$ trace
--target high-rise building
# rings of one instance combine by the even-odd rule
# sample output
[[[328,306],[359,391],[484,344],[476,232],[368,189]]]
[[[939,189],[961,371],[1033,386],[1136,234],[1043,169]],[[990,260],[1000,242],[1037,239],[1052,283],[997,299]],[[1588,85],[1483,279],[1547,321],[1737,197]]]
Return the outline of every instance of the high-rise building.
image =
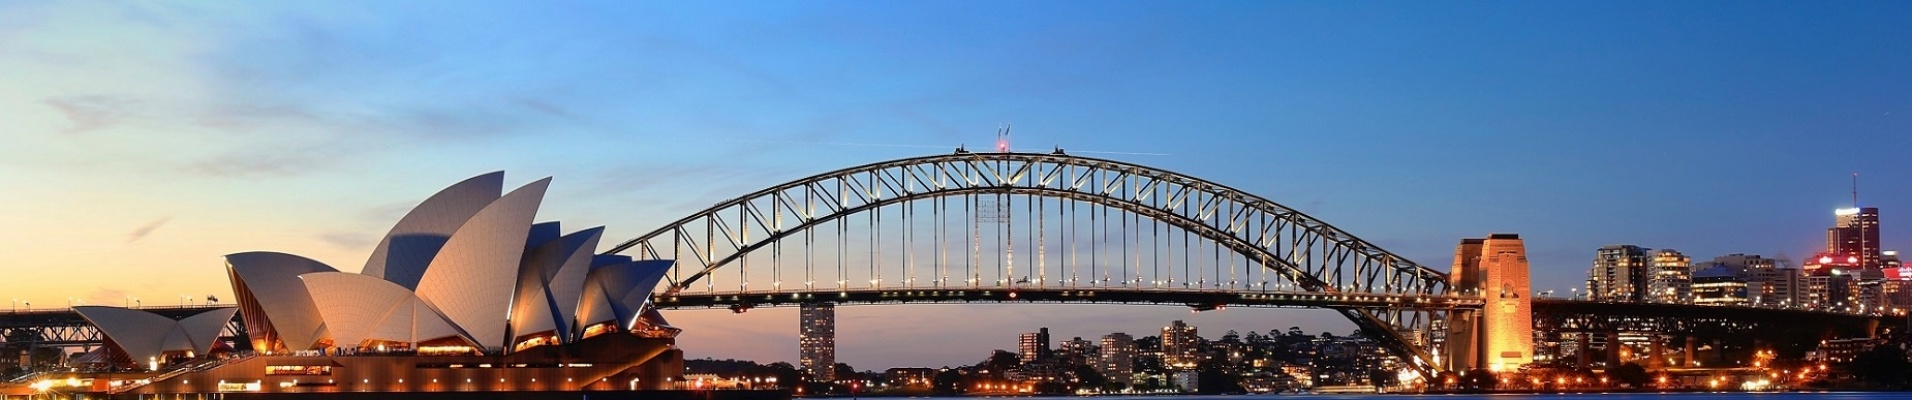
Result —
[[[1201,362],[1200,341],[1196,327],[1187,325],[1182,320],[1175,320],[1170,325],[1163,328],[1161,336],[1163,361],[1168,367],[1178,369],[1193,369]]]
[[[1125,384],[1133,384],[1134,362],[1138,352],[1133,337],[1124,333],[1116,332],[1102,337],[1101,342],[1099,370],[1106,378],[1113,382],[1121,382]]]
[[[799,344],[800,368],[811,377],[812,381],[825,382],[834,382],[835,351],[834,328],[834,303],[806,303],[800,306],[800,327]]]
[[[1663,249],[1649,252],[1646,281],[1646,293],[1643,302],[1676,304],[1689,303],[1691,298],[1692,268],[1691,259],[1675,250]]]
[[[1454,370],[1488,369],[1496,371],[1508,371],[1533,362],[1533,338],[1529,272],[1523,242],[1516,234],[1491,234],[1487,239],[1464,239],[1457,247],[1449,285],[1451,289],[1464,295],[1480,296],[1485,300],[1482,309],[1475,311],[1457,311],[1451,314],[1446,339],[1449,366]]]
[[[1835,226],[1827,230],[1827,252],[1839,256],[1848,256],[1857,257],[1861,268],[1868,269],[1878,269],[1882,266],[1879,228],[1878,209],[1873,207],[1849,208],[1834,210],[1837,220]]]
[[[1588,277],[1587,288],[1590,300],[1612,302],[1640,302],[1644,297],[1645,289],[1644,280],[1647,267],[1647,249],[1632,245],[1613,245],[1600,248]]]
[[[1038,332],[1024,333],[1019,336],[1019,357],[1022,364],[1031,364],[1048,359],[1050,351],[1050,337],[1047,327],[1042,327]]]

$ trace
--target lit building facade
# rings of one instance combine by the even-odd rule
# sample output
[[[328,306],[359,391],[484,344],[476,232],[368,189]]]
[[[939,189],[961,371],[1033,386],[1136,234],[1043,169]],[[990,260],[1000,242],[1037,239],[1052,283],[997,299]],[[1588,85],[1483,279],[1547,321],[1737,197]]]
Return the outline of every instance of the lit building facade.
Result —
[[[1047,327],[1041,327],[1038,332],[1024,333],[1019,335],[1018,346],[1020,361],[1024,364],[1031,364],[1047,360],[1050,354],[1050,337]]]
[[[1872,207],[1848,208],[1835,210],[1836,222],[1835,226],[1827,230],[1827,252],[1837,255],[1853,256],[1858,258],[1858,266],[1865,269],[1879,269],[1882,265],[1881,260],[1882,256],[1880,238],[1879,209]]]
[[[1516,234],[1492,234],[1486,239],[1464,239],[1457,247],[1449,285],[1451,289],[1464,295],[1481,296],[1485,301],[1482,309],[1477,311],[1457,311],[1450,315],[1446,341],[1449,368],[1455,370],[1489,369],[1496,371],[1508,371],[1533,362],[1533,337],[1529,271],[1523,242]]]
[[[1648,257],[1645,296],[1643,302],[1677,304],[1687,303],[1691,299],[1692,265],[1690,258],[1675,250],[1661,249],[1650,252]]]
[[[1070,340],[1062,342],[1056,355],[1056,358],[1061,359],[1065,364],[1076,365],[1093,365],[1093,361],[1098,357],[1099,349],[1095,343],[1080,337],[1076,337]]]
[[[1801,270],[1794,268],[1777,268],[1772,270],[1757,271],[1756,276],[1761,284],[1758,304],[1765,306],[1778,306],[1782,307],[1800,304],[1805,300],[1805,294],[1804,285],[1801,279]]]
[[[1133,384],[1134,364],[1138,351],[1133,337],[1125,333],[1118,332],[1102,336],[1098,366],[1101,373],[1111,381],[1127,384]]]
[[[1647,268],[1647,249],[1632,245],[1613,245],[1600,248],[1589,273],[1587,288],[1590,300],[1610,302],[1639,302],[1644,298],[1645,288],[1644,282]]]
[[[1196,368],[1202,360],[1201,344],[1196,327],[1188,325],[1182,320],[1174,320],[1170,325],[1163,328],[1161,333],[1162,353],[1163,361],[1169,368],[1186,370]]]
[[[810,376],[813,381],[826,382],[834,381],[835,352],[834,323],[834,303],[807,303],[800,306],[799,352],[801,369]]]
[[[1693,291],[1693,304],[1699,305],[1722,306],[1748,306],[1754,304],[1752,294],[1758,292],[1749,288],[1749,283],[1735,276],[1727,275],[1717,275],[1715,276],[1702,276],[1694,278]]]

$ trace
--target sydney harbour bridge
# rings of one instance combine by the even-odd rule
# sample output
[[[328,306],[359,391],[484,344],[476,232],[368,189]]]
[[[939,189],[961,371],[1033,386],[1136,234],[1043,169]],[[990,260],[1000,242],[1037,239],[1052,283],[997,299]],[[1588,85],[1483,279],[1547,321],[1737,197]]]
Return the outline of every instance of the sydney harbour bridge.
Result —
[[[659,308],[727,307],[740,313],[751,308],[802,304],[1021,303],[1161,304],[1204,310],[1225,307],[1292,307],[1329,309],[1341,314],[1425,377],[1450,367],[1439,356],[1451,317],[1484,308],[1484,294],[1450,287],[1449,272],[1412,261],[1341,229],[1270,200],[1215,182],[1134,163],[1053,153],[973,152],[960,149],[950,154],[884,161],[813,175],[732,198],[612,247],[607,252],[643,259],[676,259],[676,266],[652,299]],[[1647,305],[1522,298],[1532,306],[1534,329],[1557,333],[1647,331],[1692,337],[1741,335],[1784,324],[1820,327],[1819,335],[1867,335],[1891,315],[1666,304]],[[0,313],[0,337],[31,337],[49,347],[99,343],[99,335],[74,313],[61,309]],[[177,310],[187,316],[194,306]]]

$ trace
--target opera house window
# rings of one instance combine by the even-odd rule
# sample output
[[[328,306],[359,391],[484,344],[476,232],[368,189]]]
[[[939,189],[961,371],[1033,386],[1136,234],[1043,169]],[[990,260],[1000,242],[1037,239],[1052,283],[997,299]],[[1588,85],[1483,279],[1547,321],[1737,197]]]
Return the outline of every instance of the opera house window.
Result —
[[[277,376],[288,375],[332,375],[332,366],[290,366],[270,365],[266,367],[267,375]]]

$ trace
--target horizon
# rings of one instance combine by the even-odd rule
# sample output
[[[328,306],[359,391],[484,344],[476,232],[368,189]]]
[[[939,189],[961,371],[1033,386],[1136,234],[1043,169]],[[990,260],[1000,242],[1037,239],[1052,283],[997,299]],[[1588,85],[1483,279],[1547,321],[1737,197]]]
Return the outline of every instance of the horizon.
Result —
[[[1912,251],[1912,27],[1912,3],[1865,1],[1830,4],[1593,2],[1464,4],[1456,3],[1106,3],[1091,10],[1068,3],[750,3],[751,7],[665,3],[591,3],[556,9],[533,4],[392,4],[339,2],[218,5],[0,3],[0,138],[0,253],[9,255],[0,294],[47,309],[73,303],[163,305],[231,294],[219,257],[249,250],[283,250],[355,272],[398,217],[436,190],[480,172],[505,170],[507,186],[553,176],[539,219],[606,228],[605,241],[615,244],[740,194],[838,168],[993,144],[993,128],[1013,123],[1016,149],[1063,150],[1167,169],[1225,184],[1288,206],[1425,265],[1446,270],[1461,239],[1516,232],[1527,242],[1535,292],[1583,286],[1596,249],[1617,243],[1680,251],[1698,262],[1733,253],[1792,258],[1795,266],[1821,248],[1835,209],[1851,206],[1851,174],[1857,173],[1860,206],[1880,208],[1883,249]],[[966,364],[1042,322],[1056,338],[1142,331],[1178,318],[1211,332],[1287,328],[1347,333],[1354,326],[1331,311],[1238,309],[1190,314],[1183,306],[1013,305],[844,306],[838,313],[839,360],[851,365]],[[796,309],[766,308],[739,315],[723,310],[667,310],[688,357],[795,362]]]

